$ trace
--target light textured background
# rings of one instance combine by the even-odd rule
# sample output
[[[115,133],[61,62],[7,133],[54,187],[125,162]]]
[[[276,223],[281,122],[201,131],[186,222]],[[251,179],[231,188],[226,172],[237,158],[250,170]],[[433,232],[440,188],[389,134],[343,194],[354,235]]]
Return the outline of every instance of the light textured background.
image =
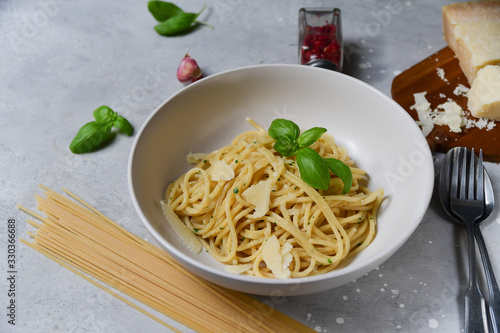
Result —
[[[91,112],[100,105],[108,105],[130,120],[137,130],[152,111],[163,101],[182,88],[175,78],[176,67],[188,48],[207,75],[247,65],[297,62],[297,18],[300,7],[334,6],[341,7],[346,55],[344,72],[365,81],[390,96],[391,82],[397,74],[445,46],[442,36],[441,6],[454,1],[438,0],[270,1],[207,1],[208,8],[200,17],[214,26],[213,30],[203,26],[188,35],[172,38],[160,37],[153,29],[155,22],[147,9],[147,1],[0,0],[0,222],[0,279],[0,332],[165,332],[164,327],[18,242],[17,318],[15,327],[7,324],[6,221],[10,218],[17,219],[17,237],[25,237],[28,228],[25,223],[26,215],[15,208],[16,202],[34,209],[34,193],[41,193],[36,184],[41,183],[57,190],[66,186],[135,234],[150,240],[132,207],[126,179],[127,160],[133,139],[119,135],[109,147],[95,153],[81,156],[71,154],[67,146],[80,126],[91,120]],[[435,197],[420,226],[401,250],[376,270],[342,287],[320,294],[296,297],[259,297],[279,310],[321,332],[461,332],[463,319],[463,294],[466,288],[467,271],[463,230],[447,222]],[[496,240],[500,231],[499,215],[497,206],[483,229],[497,275],[500,279],[500,246]],[[500,166],[488,163],[487,167],[496,189],[500,194]],[[187,11],[199,11],[205,2],[180,0],[176,4]],[[190,330],[174,323],[185,332]]]

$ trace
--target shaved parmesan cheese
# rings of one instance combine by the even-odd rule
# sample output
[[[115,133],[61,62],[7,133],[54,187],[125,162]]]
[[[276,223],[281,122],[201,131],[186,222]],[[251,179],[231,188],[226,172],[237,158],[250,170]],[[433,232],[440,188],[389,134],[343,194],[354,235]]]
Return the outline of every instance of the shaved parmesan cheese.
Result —
[[[438,106],[438,109],[442,109],[442,112],[436,112],[434,119],[435,124],[441,125],[445,125],[449,126],[451,132],[459,133],[461,132],[461,128],[463,124],[463,111],[461,107],[457,103],[453,101],[448,101]]]
[[[235,175],[233,168],[229,165],[227,164],[223,161],[215,161],[211,166],[209,172],[211,180],[216,181],[227,181],[233,179]]]
[[[202,247],[200,242],[197,237],[188,226],[186,226],[183,222],[175,213],[171,207],[167,205],[164,201],[161,201],[161,206],[166,219],[174,231],[178,236],[188,247],[192,251],[197,254],[201,251]]]
[[[291,251],[293,247],[290,243],[286,242],[282,247],[280,251],[280,255],[281,254],[283,258],[283,262],[282,267],[283,271],[287,272],[291,272],[289,270],[289,266],[293,259],[293,254],[292,256]],[[288,274],[288,276],[290,276],[289,273]]]
[[[492,120],[483,119],[481,118],[474,120],[467,118],[463,109],[454,101],[450,100],[440,105],[433,111],[430,104],[425,97],[426,92],[419,93],[415,94],[414,93],[415,103],[411,108],[416,110],[418,115],[419,119],[416,123],[422,127],[422,131],[425,137],[431,132],[435,124],[448,126],[452,132],[460,133],[462,127],[469,128],[476,127],[480,129],[484,128],[488,131],[495,127],[496,123]]]
[[[224,268],[225,271],[236,274],[240,274],[252,268],[254,266],[251,264],[243,264],[241,265],[225,265]]]
[[[275,234],[273,235],[266,240],[263,249],[263,259],[267,266],[272,272],[275,277],[279,279],[283,279],[290,278],[290,274],[289,265],[294,258],[290,252],[293,246],[288,242],[281,246],[278,239]]]
[[[431,117],[431,106],[425,97],[427,92],[423,92],[414,94],[415,104],[410,108],[416,110],[420,121],[417,121],[417,124],[422,127],[423,136],[427,136],[432,130],[434,126],[434,123]]]
[[[206,158],[208,154],[202,153],[195,153],[189,152],[186,156],[186,158],[187,162],[194,165],[202,161]]]
[[[248,202],[255,205],[255,211],[253,215],[254,218],[258,218],[264,216],[269,210],[270,196],[272,189],[272,179],[267,179],[269,180],[261,181],[258,183],[253,185],[246,190],[242,193],[242,197]]]

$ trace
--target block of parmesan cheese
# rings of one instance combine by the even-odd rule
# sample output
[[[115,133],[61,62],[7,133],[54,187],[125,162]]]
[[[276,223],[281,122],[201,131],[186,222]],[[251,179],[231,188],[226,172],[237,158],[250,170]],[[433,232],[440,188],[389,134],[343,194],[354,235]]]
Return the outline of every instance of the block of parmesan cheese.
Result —
[[[471,85],[476,75],[477,71],[487,65],[500,64],[500,0],[493,1],[489,1],[475,1],[451,4],[442,7],[443,25],[444,38],[448,45],[454,52],[459,60],[460,66]]]
[[[500,65],[488,65],[478,71],[475,79],[472,84],[468,94],[468,107],[472,115],[479,118],[485,118],[489,119],[500,120]]]

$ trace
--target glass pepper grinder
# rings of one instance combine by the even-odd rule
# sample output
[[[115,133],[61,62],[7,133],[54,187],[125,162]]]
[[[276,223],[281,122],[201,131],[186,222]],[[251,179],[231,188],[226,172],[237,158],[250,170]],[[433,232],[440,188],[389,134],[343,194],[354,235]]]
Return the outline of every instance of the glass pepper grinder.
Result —
[[[299,11],[299,63],[305,65],[324,68],[341,72],[343,61],[343,49],[341,25],[341,11],[337,8],[301,8]]]

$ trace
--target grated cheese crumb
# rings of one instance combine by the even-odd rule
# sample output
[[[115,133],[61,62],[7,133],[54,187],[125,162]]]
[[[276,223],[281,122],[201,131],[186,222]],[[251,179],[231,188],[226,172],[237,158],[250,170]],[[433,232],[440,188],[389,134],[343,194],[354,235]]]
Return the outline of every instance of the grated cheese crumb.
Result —
[[[470,89],[465,86],[461,84],[458,84],[456,88],[454,89],[453,93],[458,96],[463,96],[467,97]]]
[[[437,74],[444,82],[448,82],[448,81],[445,77],[445,73],[443,69],[441,68],[437,68]]]

